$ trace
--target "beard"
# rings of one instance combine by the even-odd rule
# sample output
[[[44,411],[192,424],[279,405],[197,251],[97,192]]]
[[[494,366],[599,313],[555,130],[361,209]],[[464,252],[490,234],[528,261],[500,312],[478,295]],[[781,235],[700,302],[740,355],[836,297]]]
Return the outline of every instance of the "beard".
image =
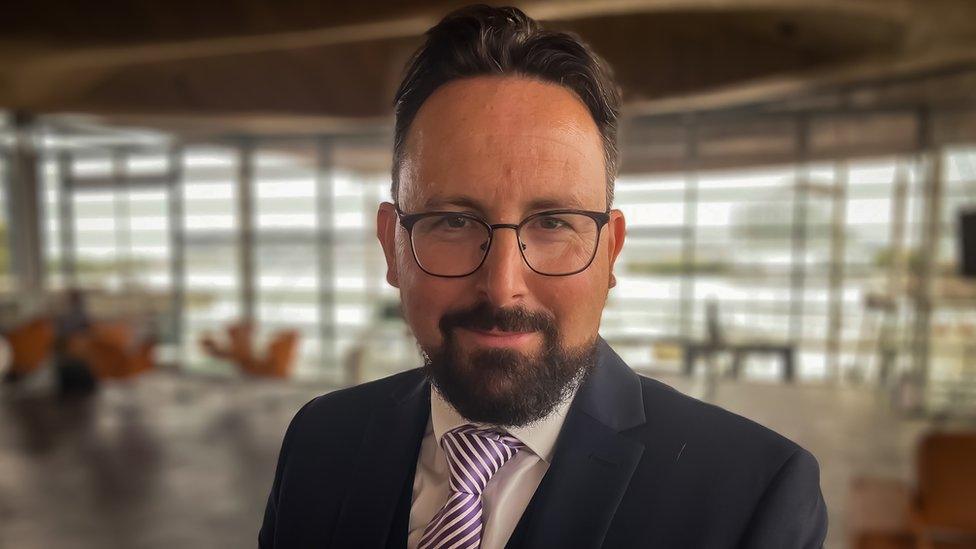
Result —
[[[431,383],[456,411],[469,421],[512,427],[520,427],[545,418],[570,397],[592,369],[597,353],[596,338],[576,348],[564,347],[554,318],[549,314],[529,312],[523,308],[496,309],[483,301],[472,307],[447,313],[440,319],[439,328],[443,336],[442,347],[434,349],[421,349],[425,362],[424,371]],[[510,348],[481,348],[466,352],[459,347],[455,332],[456,328],[488,331],[492,329],[516,332],[538,332],[543,340],[539,352],[529,355]]]

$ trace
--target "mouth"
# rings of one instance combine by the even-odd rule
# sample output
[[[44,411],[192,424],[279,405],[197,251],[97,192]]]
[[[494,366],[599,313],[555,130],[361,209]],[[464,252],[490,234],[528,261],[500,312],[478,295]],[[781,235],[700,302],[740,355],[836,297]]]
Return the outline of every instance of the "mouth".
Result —
[[[504,331],[496,329],[486,330],[462,328],[457,328],[458,332],[463,338],[468,339],[481,346],[500,347],[519,347],[524,346],[530,343],[535,339],[537,332],[533,331],[522,332]]]

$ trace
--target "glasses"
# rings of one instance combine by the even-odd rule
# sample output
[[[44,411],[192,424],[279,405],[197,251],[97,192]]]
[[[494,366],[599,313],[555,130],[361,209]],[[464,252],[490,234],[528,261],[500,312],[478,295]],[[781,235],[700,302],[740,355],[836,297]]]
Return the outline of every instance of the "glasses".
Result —
[[[414,258],[421,269],[429,275],[450,278],[469,276],[479,269],[489,253],[495,229],[515,229],[522,258],[532,271],[545,276],[566,276],[576,274],[588,268],[595,257],[602,228],[610,219],[609,210],[604,212],[568,209],[553,210],[536,213],[516,224],[490,224],[480,217],[464,212],[438,211],[410,214],[406,214],[395,205],[399,220],[408,233]]]

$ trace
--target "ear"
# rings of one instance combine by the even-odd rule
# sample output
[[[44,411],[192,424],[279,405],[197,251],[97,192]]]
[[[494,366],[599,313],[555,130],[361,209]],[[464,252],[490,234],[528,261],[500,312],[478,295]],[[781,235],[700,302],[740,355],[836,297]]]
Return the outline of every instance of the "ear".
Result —
[[[623,246],[626,233],[626,222],[622,211],[615,209],[610,212],[610,220],[607,225],[608,239],[608,245],[607,250],[609,262],[609,277],[608,286],[611,288],[616,285],[616,278],[614,272],[614,268],[615,262]]]
[[[398,223],[398,218],[395,210],[393,204],[386,202],[382,202],[378,208],[376,234],[383,250],[387,265],[386,281],[395,288],[399,288],[399,284],[395,250],[396,250],[395,243],[396,230]]]

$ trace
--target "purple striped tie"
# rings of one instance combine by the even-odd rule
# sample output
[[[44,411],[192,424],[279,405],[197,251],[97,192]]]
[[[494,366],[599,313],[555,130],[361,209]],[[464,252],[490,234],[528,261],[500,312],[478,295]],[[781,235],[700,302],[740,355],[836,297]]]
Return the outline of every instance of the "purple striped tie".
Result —
[[[467,424],[446,432],[441,439],[441,445],[446,455],[450,473],[450,493],[446,502],[425,528],[417,549],[465,549],[478,548],[481,542],[482,522],[482,507],[481,494],[494,474],[524,446],[516,437],[494,430],[483,429]]]

